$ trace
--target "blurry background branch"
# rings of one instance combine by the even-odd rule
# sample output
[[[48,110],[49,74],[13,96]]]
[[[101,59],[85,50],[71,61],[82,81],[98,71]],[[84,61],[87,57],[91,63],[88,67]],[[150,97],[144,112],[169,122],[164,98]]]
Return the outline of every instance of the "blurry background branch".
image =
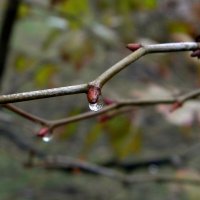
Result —
[[[119,172],[118,171],[108,167],[112,167],[116,167],[124,171],[133,171],[133,170],[154,165],[160,166],[160,164],[167,164],[163,159],[157,160],[153,159],[149,160],[132,163],[119,163],[107,164],[107,167],[99,165],[92,164],[88,162],[78,159],[71,158],[66,156],[51,156],[37,149],[32,145],[26,141],[12,130],[8,130],[7,128],[1,127],[0,132],[1,132],[0,136],[8,139],[20,149],[29,155],[29,158],[25,164],[25,167],[36,167],[43,168],[49,170],[55,170],[63,172],[74,173],[77,171],[77,173],[87,173],[91,174],[104,176],[121,182],[125,184],[144,184],[149,182],[166,183],[189,184],[196,185],[200,185],[200,178],[175,177],[175,175],[159,174],[155,175],[151,174],[127,175]],[[181,156],[186,156],[187,153],[192,151],[195,149],[199,148],[199,143],[193,147],[188,149],[184,152],[181,153]],[[173,163],[173,159],[169,157]],[[39,158],[39,160],[35,160],[35,158]],[[167,160],[167,158],[164,159]]]
[[[29,154],[30,158],[25,164],[25,167],[36,167],[43,168],[49,170],[55,170],[63,172],[74,172],[80,170],[80,172],[85,173],[100,175],[119,181],[126,184],[142,184],[150,182],[165,183],[190,184],[200,185],[200,177],[193,178],[175,177],[175,175],[164,175],[159,174],[153,175],[149,174],[131,175],[126,175],[117,171],[113,169],[109,169],[108,167],[115,167],[119,168],[124,171],[131,171],[145,167],[153,165],[159,166],[168,163],[164,161],[170,160],[173,164],[173,154],[172,157],[159,159],[154,159],[132,163],[117,163],[107,164],[107,168],[100,165],[96,165],[82,160],[72,158],[65,156],[51,156],[37,149],[17,134],[10,130],[1,127],[0,131],[2,136],[9,139],[12,142],[20,149],[25,152]],[[199,149],[199,144],[195,144],[194,147],[189,148],[180,154],[180,156],[188,156],[187,153]],[[40,158],[37,162],[34,158]]]
[[[98,165],[92,164],[88,162],[64,156],[48,156],[41,162],[37,163],[33,163],[28,167],[37,167],[44,168],[48,170],[60,170],[64,172],[74,172],[80,170],[80,172],[104,176],[121,182],[125,184],[143,184],[151,182],[162,183],[169,183],[186,184],[199,185],[200,183],[200,178],[196,177],[197,178],[187,178],[181,177],[181,178],[173,176],[174,175],[159,174],[153,175],[149,174],[131,175],[126,175],[115,170],[104,167]]]
[[[14,26],[15,21],[17,17],[17,13],[21,0],[8,0],[7,3],[7,4],[3,18],[2,27],[0,33],[0,81],[2,81],[3,74],[6,66],[6,62],[7,62],[11,38]]]

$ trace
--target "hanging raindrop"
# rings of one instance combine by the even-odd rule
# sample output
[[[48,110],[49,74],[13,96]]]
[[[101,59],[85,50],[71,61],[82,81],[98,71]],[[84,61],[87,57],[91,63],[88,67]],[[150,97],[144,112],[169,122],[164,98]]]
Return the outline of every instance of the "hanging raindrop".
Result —
[[[102,109],[104,105],[103,99],[100,95],[99,98],[97,102],[95,103],[89,103],[89,107],[91,111],[96,111],[94,112],[101,110]]]
[[[54,136],[50,133],[47,134],[42,137],[42,140],[47,143],[51,141],[53,137]]]
[[[159,172],[159,167],[157,165],[153,164],[151,165],[150,165],[148,169],[150,174],[155,175]]]

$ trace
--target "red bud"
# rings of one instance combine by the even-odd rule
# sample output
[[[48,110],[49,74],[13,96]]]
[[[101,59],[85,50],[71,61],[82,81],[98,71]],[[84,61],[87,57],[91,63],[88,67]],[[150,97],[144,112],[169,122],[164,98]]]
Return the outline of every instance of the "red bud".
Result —
[[[48,134],[49,132],[49,128],[45,127],[43,128],[42,128],[38,131],[37,136],[42,138]]]
[[[200,59],[200,49],[198,49],[196,50],[191,53],[191,57],[198,57],[196,58]]]
[[[126,46],[126,47],[130,50],[134,52],[135,51],[142,47],[142,45],[137,43],[131,43]]]
[[[103,99],[105,104],[107,105],[111,105],[112,104],[116,102],[114,101],[113,100],[108,98],[107,98],[105,98]]]
[[[77,167],[74,167],[72,170],[73,174],[78,175],[81,173],[81,169]]]
[[[173,112],[179,108],[182,107],[183,103],[178,101],[173,104],[172,105],[169,111],[172,112]]]
[[[90,85],[88,89],[87,96],[88,102],[92,104],[93,104],[97,103],[98,99],[101,94],[101,91],[99,87],[94,86]]]
[[[101,116],[100,116],[98,120],[99,120],[100,123],[103,123],[109,120],[111,117],[107,115],[103,115]]]
[[[200,35],[198,35],[195,39],[196,42],[200,42]]]

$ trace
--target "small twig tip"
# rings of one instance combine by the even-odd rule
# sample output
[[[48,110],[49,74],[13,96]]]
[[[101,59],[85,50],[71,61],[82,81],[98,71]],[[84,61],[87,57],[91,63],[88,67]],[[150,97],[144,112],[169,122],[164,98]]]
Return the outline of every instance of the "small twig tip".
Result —
[[[171,113],[175,111],[184,105],[183,104],[183,103],[179,101],[177,101],[173,104],[172,105],[169,111],[170,113],[171,111]]]
[[[47,135],[49,132],[50,131],[48,127],[44,127],[42,128],[38,131],[36,135],[37,137],[41,137],[41,138]]]
[[[142,45],[138,43],[130,43],[125,46],[130,50],[134,52],[135,51],[142,47]]]

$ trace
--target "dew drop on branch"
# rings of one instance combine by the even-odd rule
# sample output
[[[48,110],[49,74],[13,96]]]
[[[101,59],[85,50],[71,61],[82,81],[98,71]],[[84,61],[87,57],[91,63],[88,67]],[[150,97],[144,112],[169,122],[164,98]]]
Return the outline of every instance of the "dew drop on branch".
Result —
[[[103,108],[104,104],[102,97],[100,96],[97,102],[95,103],[89,103],[89,107],[91,111],[96,111],[94,112],[101,110]]]
[[[150,165],[148,169],[150,174],[155,175],[159,172],[159,167],[157,165],[153,164],[151,165]]]
[[[51,133],[49,133],[45,135],[42,137],[43,142],[46,142],[47,143],[51,141],[53,137]]]

